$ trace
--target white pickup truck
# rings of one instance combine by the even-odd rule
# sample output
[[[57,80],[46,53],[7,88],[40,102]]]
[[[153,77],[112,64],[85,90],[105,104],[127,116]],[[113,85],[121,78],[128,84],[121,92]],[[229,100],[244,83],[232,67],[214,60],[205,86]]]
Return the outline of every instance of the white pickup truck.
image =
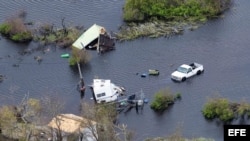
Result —
[[[189,64],[191,65],[183,64],[177,68],[178,69],[171,74],[171,79],[175,81],[185,81],[186,79],[191,77],[195,75],[200,75],[203,71],[204,73],[204,70],[203,65],[199,64],[195,62],[193,63]]]

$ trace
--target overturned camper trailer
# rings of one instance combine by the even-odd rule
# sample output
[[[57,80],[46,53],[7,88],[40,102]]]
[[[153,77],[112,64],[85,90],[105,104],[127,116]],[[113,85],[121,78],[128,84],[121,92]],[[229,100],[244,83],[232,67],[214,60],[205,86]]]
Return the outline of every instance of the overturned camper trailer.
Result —
[[[73,43],[73,47],[75,47],[81,50],[82,49],[94,49],[98,51],[99,52],[103,52],[115,49],[115,42],[114,38],[110,37],[112,36],[108,34],[105,28],[96,24],[94,24],[88,29]]]
[[[113,102],[117,100],[120,96],[124,95],[125,90],[124,88],[113,83],[111,83],[111,80],[107,79],[93,79],[93,83],[90,86],[90,87],[92,90],[94,98],[97,103],[102,103]]]

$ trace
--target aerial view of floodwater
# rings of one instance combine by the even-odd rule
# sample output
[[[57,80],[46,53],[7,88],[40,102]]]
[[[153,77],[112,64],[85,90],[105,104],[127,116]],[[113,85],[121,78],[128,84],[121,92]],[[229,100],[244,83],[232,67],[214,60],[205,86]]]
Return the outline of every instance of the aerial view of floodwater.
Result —
[[[111,79],[112,82],[122,86],[126,89],[126,93],[133,93],[142,90],[150,101],[158,90],[168,88],[172,91],[181,94],[182,98],[162,114],[158,114],[151,109],[149,104],[144,105],[143,113],[137,114],[134,109],[126,113],[121,113],[117,122],[127,124],[129,129],[135,131],[135,141],[141,141],[148,137],[167,136],[172,134],[178,128],[180,128],[183,136],[188,138],[199,137],[211,138],[217,141],[223,141],[223,124],[215,121],[207,121],[203,116],[201,112],[203,106],[209,97],[218,94],[232,101],[239,102],[243,100],[250,102],[250,77],[249,73],[250,69],[250,22],[249,9],[250,1],[244,0],[238,0],[233,2],[232,7],[223,14],[223,17],[211,20],[194,31],[185,30],[183,35],[178,35],[168,38],[163,37],[157,38],[142,38],[131,41],[119,42],[115,42],[116,49],[112,51],[100,54],[93,50],[89,50],[91,58],[88,64],[82,66],[82,73],[86,86],[92,83],[93,78]],[[87,87],[84,99],[81,99],[76,87],[79,81],[79,72],[69,67],[68,60],[59,56],[64,53],[70,53],[70,49],[64,49],[51,46],[46,47],[46,51],[37,50],[29,54],[23,55],[19,53],[27,49],[33,49],[38,47],[37,43],[22,44],[14,43],[0,36],[0,74],[4,75],[5,79],[0,84],[0,105],[19,103],[26,94],[27,96],[40,99],[48,94],[57,97],[65,103],[64,113],[79,114],[79,108],[81,100],[92,101],[92,92]],[[0,23],[10,16],[20,10],[25,10],[27,13],[27,20],[39,23],[52,23],[59,27],[61,26],[61,19],[65,18],[66,25],[78,25],[87,28],[96,23],[106,28],[107,31],[117,32],[119,27],[123,24],[122,17],[122,10],[125,0],[77,0],[67,1],[57,0],[53,1],[39,0],[0,0]],[[205,71],[202,75],[191,78],[182,83],[175,83],[170,79],[170,75],[180,64],[195,62],[203,64]],[[149,69],[157,69],[161,72],[159,76],[153,76],[141,77],[137,74],[145,73]],[[40,63],[34,60],[34,56],[41,56],[44,60]],[[250,121],[237,121],[233,121],[237,124],[246,124]]]

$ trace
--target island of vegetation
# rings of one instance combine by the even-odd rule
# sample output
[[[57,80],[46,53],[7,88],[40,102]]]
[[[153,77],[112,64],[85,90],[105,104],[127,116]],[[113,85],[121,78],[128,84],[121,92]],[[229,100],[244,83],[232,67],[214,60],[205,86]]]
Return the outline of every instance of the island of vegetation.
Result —
[[[202,114],[203,114],[205,118],[210,119],[208,120],[218,119],[223,122],[228,123],[235,119],[236,119],[240,118],[241,120],[248,119],[250,118],[250,104],[245,101],[240,102],[240,103],[229,101],[228,99],[220,97],[217,97],[213,98],[209,98],[207,102],[204,106],[202,110]]]
[[[209,19],[219,17],[225,10],[229,8],[231,4],[231,0],[170,0],[156,0],[158,1],[152,0],[143,1],[135,0],[126,0],[124,8],[123,18],[126,24],[120,27],[120,32],[116,34],[119,40],[130,40],[135,39],[141,37],[156,37],[163,36],[168,37],[174,34],[181,34],[183,30],[187,27],[193,29],[197,28],[200,24],[204,23]]]
[[[171,89],[166,88],[161,90],[159,90],[156,94],[155,92],[154,98],[151,104],[150,103],[150,107],[154,110],[158,112],[162,112],[167,109],[170,105],[174,104],[174,103],[176,100],[181,98],[181,94],[179,93],[178,93],[174,95],[170,90]]]

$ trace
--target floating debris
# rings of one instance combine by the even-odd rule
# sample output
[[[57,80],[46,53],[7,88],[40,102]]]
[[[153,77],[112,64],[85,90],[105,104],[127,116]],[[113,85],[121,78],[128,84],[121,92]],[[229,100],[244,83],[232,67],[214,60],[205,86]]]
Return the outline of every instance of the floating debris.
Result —
[[[41,63],[42,59],[42,57],[38,56],[34,56],[34,59],[39,63]]]
[[[122,111],[126,113],[127,112],[133,108],[135,107],[136,108],[136,112],[139,113],[139,110],[143,110],[144,103],[147,103],[148,101],[145,97],[144,93],[141,89],[141,91],[130,95],[125,97],[125,98],[120,97],[117,103],[117,110],[118,112],[122,112]]]
[[[148,73],[149,71],[149,75],[159,75],[160,74],[159,70],[155,69],[149,69]]]
[[[146,77],[148,75],[146,73],[142,73],[141,76],[142,77]]]
[[[4,75],[0,74],[0,81],[1,83],[4,79]]]
[[[19,67],[19,64],[14,64],[11,66],[15,67]]]
[[[62,58],[69,58],[70,55],[67,53],[66,54],[62,54],[61,57]]]

